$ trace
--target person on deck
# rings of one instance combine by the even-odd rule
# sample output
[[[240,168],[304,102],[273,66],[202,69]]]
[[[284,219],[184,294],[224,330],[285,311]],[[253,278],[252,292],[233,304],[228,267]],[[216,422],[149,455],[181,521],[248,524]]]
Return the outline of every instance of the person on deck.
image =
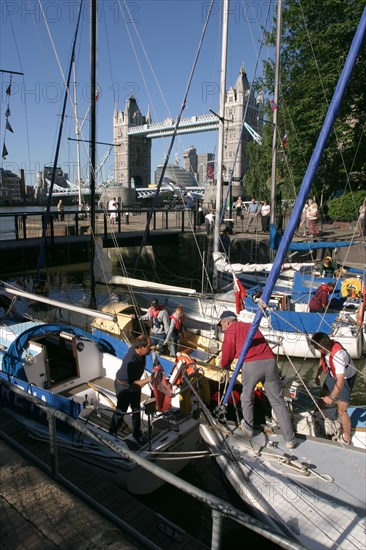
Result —
[[[141,444],[141,420],[140,416],[141,398],[141,389],[147,384],[152,381],[152,376],[141,379],[145,369],[146,363],[146,356],[150,354],[151,350],[151,341],[149,337],[145,335],[141,335],[135,341],[129,349],[123,359],[120,369],[117,371],[115,381],[115,388],[117,399],[117,409],[123,413],[127,412],[129,406],[131,406],[132,412],[132,434],[138,443]],[[109,430],[110,435],[116,435],[123,422],[124,415],[117,412],[113,414]]]
[[[183,305],[179,305],[176,309],[174,313],[170,317],[170,326],[165,339],[163,346],[168,345],[169,352],[171,357],[175,357],[177,352],[179,351],[179,346],[180,336],[184,334],[185,330],[184,326],[185,320]]]
[[[356,379],[356,368],[349,354],[337,341],[333,340],[326,334],[322,332],[318,332],[312,336],[311,341],[314,346],[321,354],[318,371],[315,378],[315,382],[319,387],[321,372],[327,373],[322,389],[321,398],[326,405],[331,405],[336,399],[339,419],[342,425],[344,443],[351,444],[351,422],[347,412],[353,387]]]
[[[242,378],[243,390],[241,396],[241,401],[243,416],[241,427],[247,437],[252,438],[254,427],[253,403],[254,399],[254,389],[258,382],[262,382],[267,396],[273,409],[284,438],[286,448],[291,449],[297,445],[289,412],[282,393],[282,384],[274,354],[260,331],[257,330],[245,359],[242,370]],[[225,335],[222,346],[221,368],[228,368],[234,359],[238,358],[248,335],[251,324],[238,321],[235,313],[228,311],[222,313],[218,324]]]
[[[151,346],[158,346],[162,348],[161,351],[163,351],[164,347],[164,342],[166,341],[166,337],[169,330],[170,321],[169,320],[169,316],[167,311],[164,307],[159,304],[157,299],[153,299],[150,304],[148,311],[144,315],[140,317],[140,320],[145,321],[149,321],[149,325],[151,341]]]
[[[260,211],[261,217],[262,232],[268,232],[269,230],[270,216],[271,212],[271,208],[267,200],[264,200]]]
[[[318,313],[325,312],[327,308],[329,295],[334,291],[335,285],[334,281],[327,283],[323,283],[319,286],[309,303],[309,311]]]
[[[254,232],[255,230],[256,232],[258,215],[260,210],[260,207],[258,203],[255,199],[254,196],[251,200],[250,204],[248,206],[248,211],[249,215],[247,227],[247,233],[251,232],[249,230],[252,224],[254,223]]]
[[[330,256],[326,256],[323,260],[322,265],[320,271],[320,275],[326,277],[333,277],[335,276],[335,272],[338,270],[338,266],[335,264]]]

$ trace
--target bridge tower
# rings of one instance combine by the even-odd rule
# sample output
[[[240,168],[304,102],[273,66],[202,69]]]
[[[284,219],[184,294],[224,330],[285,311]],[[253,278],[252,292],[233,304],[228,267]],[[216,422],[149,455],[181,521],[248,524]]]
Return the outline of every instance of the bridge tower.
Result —
[[[126,103],[125,111],[114,111],[113,126],[115,150],[115,171],[114,178],[117,186],[123,189],[129,189],[133,188],[133,181],[135,187],[147,187],[151,182],[151,139],[144,136],[128,136],[128,129],[134,126],[139,126],[151,123],[151,118],[149,113],[145,116],[142,115],[136,101],[135,97],[131,96]]]
[[[234,86],[230,87],[226,94],[225,106],[225,110],[223,160],[223,183],[228,183],[230,176],[230,172],[233,165],[233,161],[242,129],[242,124],[245,108],[249,98],[250,86],[244,66],[241,67],[237,80]],[[242,195],[244,192],[243,187],[243,178],[249,167],[248,162],[247,150],[248,144],[253,139],[245,128],[240,143],[237,161],[234,168],[233,181],[233,195]],[[258,134],[262,135],[262,122],[259,115],[260,106],[257,103],[254,94],[251,94],[246,117],[247,122]]]

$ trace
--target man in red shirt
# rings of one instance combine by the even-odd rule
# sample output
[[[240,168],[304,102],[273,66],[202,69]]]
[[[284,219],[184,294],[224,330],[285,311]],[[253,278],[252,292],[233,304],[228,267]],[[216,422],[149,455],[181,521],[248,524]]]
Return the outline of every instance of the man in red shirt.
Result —
[[[318,288],[309,303],[309,308],[310,312],[318,312],[320,313],[325,311],[327,307],[329,294],[334,291],[335,284],[333,281],[328,283],[322,283]]]
[[[253,435],[253,412],[254,390],[258,382],[262,382],[285,441],[286,448],[291,449],[297,445],[289,412],[283,396],[281,380],[273,352],[267,343],[261,332],[257,330],[244,361],[242,371],[242,378],[243,390],[241,396],[243,419],[241,425],[243,430],[250,439]],[[236,314],[230,311],[224,311],[221,316],[218,324],[224,333],[222,348],[221,368],[228,368],[233,360],[239,356],[249,331],[251,324],[237,321]]]

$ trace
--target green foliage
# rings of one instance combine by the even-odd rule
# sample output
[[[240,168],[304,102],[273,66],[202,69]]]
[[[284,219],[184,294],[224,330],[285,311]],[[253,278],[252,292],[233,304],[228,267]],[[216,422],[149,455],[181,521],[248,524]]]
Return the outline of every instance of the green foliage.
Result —
[[[284,192],[295,197],[302,181],[323,124],[324,119],[365,5],[365,0],[300,0],[283,0],[283,22],[281,48],[280,97],[278,111],[278,148],[285,157],[284,169],[277,175]],[[365,40],[355,66],[333,130],[314,179],[313,192],[319,203],[321,193],[325,200],[336,190],[358,190],[366,185],[366,133],[364,129],[366,118],[366,42]],[[250,168],[244,183],[256,184],[261,187],[263,180],[270,178],[271,170],[267,160],[271,158],[272,141],[264,139],[261,153],[249,151]],[[274,79],[274,63],[266,61],[264,69],[263,88],[273,99]],[[282,149],[280,137],[287,134],[288,148]],[[275,32],[267,35],[267,43],[274,46]],[[259,163],[265,174],[258,176]],[[272,135],[272,124],[268,124],[268,134]],[[267,118],[271,120],[271,109]],[[279,172],[281,167],[277,162]]]
[[[332,219],[342,221],[355,221],[358,217],[359,208],[363,203],[366,198],[366,194],[365,191],[358,191],[356,192],[351,192],[343,194],[341,197],[333,199],[330,203],[329,208],[328,214]]]

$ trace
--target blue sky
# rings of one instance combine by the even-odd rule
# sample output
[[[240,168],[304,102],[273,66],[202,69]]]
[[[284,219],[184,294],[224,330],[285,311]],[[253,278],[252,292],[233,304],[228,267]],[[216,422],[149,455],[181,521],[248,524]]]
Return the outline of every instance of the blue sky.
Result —
[[[154,123],[178,115],[201,35],[209,2],[194,0],[135,0],[128,2],[116,0],[100,0],[98,8],[98,72],[97,79],[101,92],[97,108],[97,140],[108,143],[113,141],[113,114],[115,106],[122,111],[129,95],[134,94],[143,115],[149,107]],[[24,76],[13,76],[13,92],[10,98],[10,123],[15,133],[5,132],[5,114],[8,98],[5,93],[10,80],[7,73],[0,74],[1,84],[0,126],[1,148],[5,136],[8,155],[1,165],[17,173],[20,167],[25,168],[27,184],[35,184],[35,172],[47,164],[53,164],[64,91],[60,65],[66,78],[79,4],[78,0],[1,0],[0,5],[1,28],[0,69],[24,72]],[[274,0],[231,0],[230,8],[227,76],[227,88],[236,82],[240,67],[244,62],[250,82],[253,78],[263,26],[270,9],[268,26],[272,24]],[[213,10],[189,94],[183,117],[208,113],[210,108],[218,112],[221,41],[222,2],[215,1]],[[77,60],[76,73],[79,118],[83,119],[88,109],[89,75],[89,0],[84,0],[81,24],[76,51]],[[59,164],[72,180],[76,179],[76,144],[67,138],[75,138],[75,124],[71,105],[69,101],[59,160]],[[183,151],[193,144],[199,153],[215,152],[217,136],[215,131],[176,138],[170,162],[175,162],[176,155],[183,166]],[[169,138],[153,140],[152,167],[162,163],[164,155],[169,146]],[[112,174],[113,153],[104,166],[102,177],[106,178]],[[84,177],[88,173],[86,152],[82,150],[82,169]],[[97,160],[101,159],[109,147],[101,144],[97,150]],[[262,47],[261,60],[273,56],[273,52]],[[89,139],[88,121],[83,126],[83,139]],[[261,74],[262,63],[258,64],[257,77]]]

